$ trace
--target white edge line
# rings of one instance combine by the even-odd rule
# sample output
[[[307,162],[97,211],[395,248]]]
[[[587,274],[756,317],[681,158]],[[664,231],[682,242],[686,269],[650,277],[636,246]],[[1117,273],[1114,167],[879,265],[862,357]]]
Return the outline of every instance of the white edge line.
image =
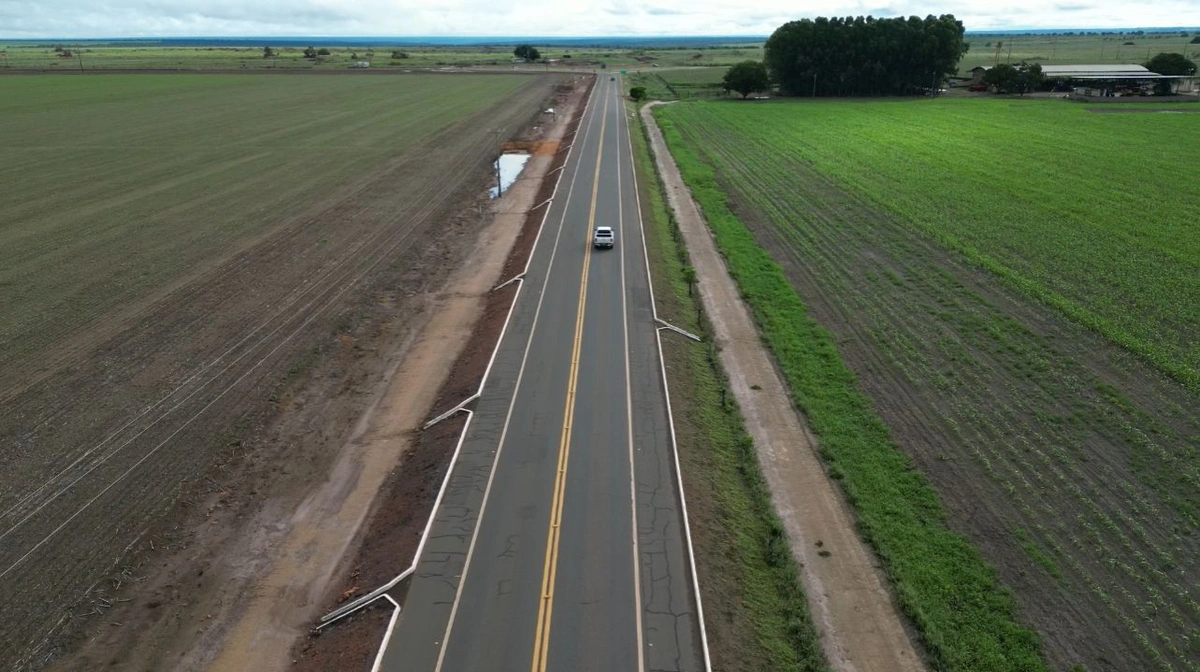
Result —
[[[712,666],[694,552],[694,548],[690,530],[690,525],[679,462],[679,454],[663,351],[660,330],[656,329],[655,334],[667,412],[673,456],[690,567],[698,616],[705,672],[711,672]],[[653,317],[657,322],[658,317],[648,256],[642,212],[635,168],[633,172],[634,190],[638,208],[638,216]],[[631,135],[627,133],[627,139],[632,167],[636,168],[636,160],[633,153]],[[648,151],[653,154],[654,150],[647,138]],[[643,125],[645,121],[638,109],[636,112]]]
[[[557,250],[570,199],[578,173],[577,169],[573,175],[566,199],[548,266],[541,293],[538,298],[537,306],[515,385],[487,482],[464,564],[459,580],[444,636],[439,644],[439,653],[435,667],[435,672],[440,672],[460,601],[463,586],[465,585],[478,535],[486,510],[497,467],[502,451],[522,380],[545,294],[545,289],[549,282],[550,273]],[[591,92],[580,120],[581,125],[592,103],[592,96]],[[568,155],[564,162],[564,167],[569,161],[571,151],[568,147]],[[561,182],[562,171],[556,184],[555,192]],[[543,218],[543,227],[549,214],[549,208]],[[584,142],[590,132],[590,127],[585,130]],[[518,298],[524,282],[518,289]],[[516,305],[516,296],[510,313]],[[531,251],[530,263],[535,252]],[[538,240],[543,232],[539,229]]]
[[[622,232],[620,243],[622,318],[623,326],[627,424],[627,442],[629,457],[630,492],[632,527],[632,540],[636,629],[638,672],[644,672],[645,668],[644,638],[642,616],[640,560],[637,489],[633,432],[632,401],[626,274],[624,224],[623,215],[624,207],[618,207],[618,230]],[[617,174],[618,202],[623,203],[623,184],[618,153]],[[618,87],[618,117],[624,117],[624,103],[620,95],[622,88]],[[618,136],[620,132],[620,120],[617,127]]]
[[[438,509],[455,466],[473,414],[468,410],[461,407],[468,402],[463,402],[454,411],[461,410],[469,414],[436,499],[417,549],[410,566],[390,581],[367,595],[322,617],[320,628],[341,618],[377,599],[415,571]],[[520,275],[521,281],[512,301],[505,321],[477,391],[468,401],[473,400],[481,395],[507,330],[510,321],[524,284],[523,278],[526,274],[536,252],[539,241],[551,208],[547,208],[544,214],[524,269]],[[559,175],[549,201],[553,200],[557,193],[563,172],[559,170]],[[568,147],[567,156],[564,160],[563,167],[570,161],[570,147]],[[386,638],[380,648],[385,648]]]
[[[401,611],[400,605],[389,595],[384,594],[384,597],[393,604],[393,613],[390,619],[384,638],[385,642],[389,640]],[[385,647],[380,647],[371,669],[374,672],[379,672],[382,663]]]

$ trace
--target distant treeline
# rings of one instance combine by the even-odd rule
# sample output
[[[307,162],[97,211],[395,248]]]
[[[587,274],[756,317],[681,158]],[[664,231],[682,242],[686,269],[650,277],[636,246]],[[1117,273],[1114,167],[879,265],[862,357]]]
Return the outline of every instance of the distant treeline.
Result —
[[[245,47],[261,47],[265,44],[302,48],[311,45],[320,45],[330,47],[423,47],[466,48],[495,46],[510,47],[525,43],[543,46],[586,48],[635,49],[703,49],[736,46],[757,46],[762,44],[765,36],[605,36],[583,37],[487,37],[477,36],[455,37],[389,37],[385,36],[353,37],[312,36],[306,37],[252,36],[210,37],[74,39],[4,40],[4,44],[25,47],[48,47],[55,44],[85,45],[89,47]]]
[[[861,17],[804,19],[787,23],[776,30],[766,42],[764,60],[772,77],[786,94],[808,96],[887,95],[911,95],[938,86],[957,70],[957,64],[969,47],[964,39],[964,25],[952,15],[883,19]]]

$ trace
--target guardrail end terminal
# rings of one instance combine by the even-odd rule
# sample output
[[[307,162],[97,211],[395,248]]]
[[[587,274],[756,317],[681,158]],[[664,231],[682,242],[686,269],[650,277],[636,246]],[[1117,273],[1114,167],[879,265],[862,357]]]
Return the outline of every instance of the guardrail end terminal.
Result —
[[[654,321],[661,325],[659,329],[667,329],[675,332],[695,342],[702,342],[701,337],[669,323],[664,320],[656,317]]]

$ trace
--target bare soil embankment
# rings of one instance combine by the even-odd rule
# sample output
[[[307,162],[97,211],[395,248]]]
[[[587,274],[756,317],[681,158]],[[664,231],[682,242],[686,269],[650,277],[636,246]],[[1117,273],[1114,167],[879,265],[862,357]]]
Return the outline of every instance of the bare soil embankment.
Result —
[[[410,565],[465,423],[465,417],[454,416],[426,430],[412,427],[412,446],[385,483],[354,558],[348,563],[343,584],[334,587],[327,599],[328,609],[388,582]],[[499,247],[500,253],[508,250],[502,269],[485,275],[487,289],[522,272],[532,252],[543,221],[544,208],[524,212],[550,198],[558,178],[539,179],[563,166],[568,153],[552,141],[570,134],[579,124],[591,86],[590,82],[562,108],[565,112],[550,141],[536,144],[534,161],[539,161],[539,175],[526,194],[512,202],[521,229],[509,246]],[[421,423],[455,407],[477,391],[517,294],[516,282],[478,296],[481,309],[469,338],[438,391],[436,399]],[[380,611],[391,614],[391,604],[383,599],[329,629],[298,643],[294,651],[295,669],[310,671],[368,669],[380,644],[387,620],[377,616]],[[403,582],[390,595],[402,605],[406,586]]]

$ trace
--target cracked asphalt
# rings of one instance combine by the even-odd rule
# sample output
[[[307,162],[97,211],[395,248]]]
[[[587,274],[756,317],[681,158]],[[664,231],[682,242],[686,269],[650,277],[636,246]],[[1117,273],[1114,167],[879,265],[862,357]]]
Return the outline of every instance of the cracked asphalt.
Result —
[[[478,403],[459,458],[380,667],[387,671],[537,670],[534,654],[557,470],[563,465],[561,447],[583,271],[590,244],[589,216],[594,206],[594,225],[614,227],[618,246],[590,253],[572,424],[567,450],[545,669],[569,671],[703,671],[698,618],[685,544],[641,233],[621,78],[601,75],[584,116],[486,388]]]

